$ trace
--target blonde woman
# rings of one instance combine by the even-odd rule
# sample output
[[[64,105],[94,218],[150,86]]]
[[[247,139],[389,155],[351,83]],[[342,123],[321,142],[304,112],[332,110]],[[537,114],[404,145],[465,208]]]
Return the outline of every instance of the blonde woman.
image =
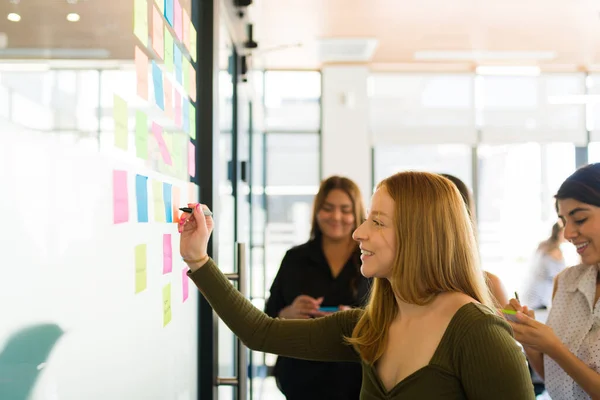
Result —
[[[181,236],[180,253],[190,268],[189,275],[215,310],[235,334],[251,349],[298,358],[325,361],[353,361],[362,363],[363,375],[361,399],[535,399],[525,359],[513,338],[508,324],[494,312],[483,274],[478,265],[477,248],[469,215],[456,187],[447,179],[435,174],[403,171],[380,182],[372,198],[372,207],[366,220],[354,231],[354,237],[360,244],[363,276],[374,278],[373,290],[366,308],[338,312],[326,317],[306,320],[273,319],[258,310],[233,287],[207,254],[207,244],[213,225],[212,217],[203,215],[204,206],[197,205],[192,214],[185,214],[180,225]]]

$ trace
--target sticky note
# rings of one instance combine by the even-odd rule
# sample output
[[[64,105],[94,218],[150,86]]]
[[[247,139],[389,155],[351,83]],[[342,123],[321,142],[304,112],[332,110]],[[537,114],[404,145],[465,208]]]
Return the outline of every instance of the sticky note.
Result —
[[[172,199],[173,197],[172,206],[173,223],[178,223],[180,219],[179,216],[179,210],[178,210],[180,202],[180,191],[179,187],[175,186],[172,189]]]
[[[182,302],[184,302],[188,299],[189,295],[189,278],[187,274],[188,269],[187,267],[181,270],[182,274],[181,273],[182,279],[182,298],[183,296]]]
[[[185,172],[184,161],[184,156],[186,149],[184,140],[188,139],[183,135],[178,134],[172,136],[172,148],[171,155],[174,169],[174,173],[178,176]]]
[[[113,107],[114,129],[114,136],[115,146],[127,150],[128,148],[128,107],[126,102],[122,98],[115,94],[113,97]]]
[[[188,202],[191,203],[196,203],[198,200],[198,191],[197,187],[193,182],[189,182],[188,185]]]
[[[173,264],[172,259],[172,247],[171,234],[163,234],[163,274],[171,273]]]
[[[149,72],[148,63],[148,57],[140,48],[136,46],[135,49],[136,82],[137,90],[137,95],[146,100],[148,99],[148,70]]]
[[[166,116],[171,120],[172,120],[174,116],[173,105],[173,88],[171,82],[166,74],[162,76],[165,78],[163,83],[164,89],[164,108]]]
[[[172,213],[172,185],[164,182],[163,187],[163,197],[165,210],[166,220],[167,223],[171,223],[173,222]]]
[[[182,110],[181,95],[180,95],[178,90],[176,89],[175,88],[173,97],[174,119],[175,126],[178,128],[182,128]]]
[[[159,10],[161,15],[164,13],[164,1],[166,0],[154,0]]]
[[[182,84],[182,73],[183,69],[182,64],[182,54],[178,46],[174,46],[173,53],[176,81],[180,84]]]
[[[173,12],[173,17],[174,21],[173,26],[175,33],[180,42],[183,41],[182,26],[183,26],[182,21],[182,8],[180,3],[179,0],[172,0],[174,9]]]
[[[190,109],[189,106],[189,102],[187,98],[183,97],[182,100],[182,108],[183,124],[182,122],[183,131],[189,134],[190,132],[190,128],[189,113]]]
[[[169,283],[163,287],[163,327],[164,327],[170,322],[172,317],[171,302],[171,284]]]
[[[134,35],[139,39],[142,44],[146,47],[148,46],[148,4],[146,0],[134,0],[134,16],[133,27]]]
[[[191,177],[195,177],[196,166],[195,159],[195,147],[194,143],[188,142],[188,172]]]
[[[156,8],[157,7],[153,7],[152,30],[152,47],[159,58],[162,59],[164,58],[164,26],[162,16]]]
[[[142,244],[135,246],[135,294],[139,293],[146,289],[147,285],[147,251],[146,244]]]
[[[190,47],[189,51],[192,59],[195,63],[196,60],[197,44],[197,35],[196,30],[193,24],[194,23],[190,23]]]
[[[164,64],[166,72],[172,73],[174,69],[174,58],[173,60],[174,54],[173,55],[174,48],[173,50],[174,45],[173,38],[169,30],[165,28],[164,33]]]
[[[164,97],[163,80],[163,76],[162,72],[156,62],[152,60],[152,73],[154,89],[155,101],[156,105],[164,111]]]
[[[152,133],[158,144],[160,153],[163,160],[167,165],[172,165],[172,160],[165,141],[163,137],[163,130],[161,126],[154,122],[153,121],[152,128]]]
[[[189,95],[192,101],[196,102],[196,71],[193,66],[192,64],[189,64],[190,71],[189,72],[189,85],[188,89]]]
[[[128,221],[129,214],[128,193],[127,171],[115,170],[113,172],[113,218],[114,224],[123,223]]]
[[[148,222],[148,192],[147,185],[148,177],[142,175],[136,174],[136,193],[137,215],[137,222],[144,223]]]
[[[191,138],[195,140],[196,138],[196,110],[194,105],[188,102],[189,106],[189,133]]]
[[[135,143],[136,143],[136,155],[140,158],[146,160],[148,159],[148,124],[147,115],[143,112],[137,109],[136,114]]]
[[[173,0],[164,0],[164,14],[165,18],[169,24],[169,25],[173,27]]]
[[[190,18],[186,10],[184,8],[182,11],[182,29],[183,43],[188,52],[189,52],[190,48]]]
[[[182,72],[183,76],[183,80],[182,85],[186,91],[189,91],[190,79],[190,67],[191,65],[188,59],[184,56],[182,58],[182,67],[183,71]]]
[[[154,218],[155,222],[165,222],[166,218],[164,210],[163,195],[163,186],[161,181],[152,180],[152,185],[154,213]]]

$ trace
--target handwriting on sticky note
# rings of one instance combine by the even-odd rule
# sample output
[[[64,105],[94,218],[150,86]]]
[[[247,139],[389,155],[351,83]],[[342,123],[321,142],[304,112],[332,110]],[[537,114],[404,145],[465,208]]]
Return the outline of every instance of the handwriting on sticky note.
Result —
[[[146,244],[142,244],[135,246],[135,294],[139,293],[146,289],[147,285],[147,251]]]
[[[136,154],[139,158],[146,160],[148,159],[148,122],[147,115],[143,112],[137,109],[136,114],[136,128],[135,132]]]
[[[148,46],[148,5],[147,0],[134,0],[134,35],[139,39],[142,44],[146,47]]]
[[[146,100],[148,99],[148,75],[149,77],[148,59],[147,55],[138,47],[136,45],[135,50],[135,58],[137,91],[137,95]]]
[[[163,237],[163,274],[171,273],[172,271],[173,260],[172,259],[172,247],[171,234],[164,234]]]
[[[172,213],[172,185],[168,183],[164,183],[163,186],[163,198],[165,210],[166,220],[167,223],[171,223],[173,222]]]
[[[188,269],[186,266],[182,271],[182,298],[183,296],[182,302],[184,302],[188,299],[189,293],[189,278],[187,274]]]
[[[113,100],[113,108],[114,130],[114,140],[115,146],[127,150],[128,148],[128,107],[126,102],[122,98],[115,94],[114,93]]]
[[[188,172],[191,177],[195,177],[196,168],[195,157],[195,146],[192,142],[188,142]]]
[[[164,29],[164,25],[162,17],[162,14],[158,11],[156,7],[153,7],[152,30],[152,47],[159,58],[162,59],[164,58],[164,35],[163,31]]]
[[[148,190],[147,185],[148,177],[137,174],[136,177],[136,194],[137,214],[138,222],[143,223],[148,222]]]
[[[164,99],[163,78],[163,74],[156,62],[152,60],[152,72],[154,95],[156,104],[160,109],[164,110]]]
[[[170,322],[172,317],[171,302],[171,284],[169,283],[163,287],[163,327],[164,327]]]
[[[152,127],[152,131],[153,135],[156,140],[159,147],[159,150],[163,160],[167,165],[172,165],[171,157],[166,144],[163,137],[163,131],[162,127],[155,122],[153,122]]]
[[[129,215],[128,190],[127,171],[113,170],[113,220],[115,224],[127,222]]]
[[[166,218],[164,210],[163,193],[163,187],[162,182],[154,180],[152,182],[153,201],[154,215],[155,222],[166,222]]]

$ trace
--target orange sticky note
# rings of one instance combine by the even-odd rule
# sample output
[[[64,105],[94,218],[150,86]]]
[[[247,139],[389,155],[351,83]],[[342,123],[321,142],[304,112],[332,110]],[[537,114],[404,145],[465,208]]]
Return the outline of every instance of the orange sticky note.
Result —
[[[190,71],[189,74],[189,95],[192,101],[196,102],[196,72],[192,64],[189,64]]]
[[[173,198],[172,207],[173,221],[174,223],[178,223],[180,219],[180,212],[178,208],[180,207],[180,191],[179,187],[173,186],[172,189],[172,194]]]
[[[148,64],[148,58],[144,52],[137,46],[135,48],[135,62],[136,68],[137,90],[137,95],[144,99],[144,100],[148,100],[148,75],[149,71]]]
[[[174,112],[173,111],[173,88],[171,83],[166,73],[163,75],[164,79],[163,85],[164,89],[164,109],[166,114],[168,118],[172,120]]]
[[[152,22],[153,20],[152,29],[153,34],[152,37],[152,44],[153,48],[157,55],[161,60],[164,59],[164,25],[162,17],[156,7],[153,7],[153,15]]]
[[[185,47],[188,51],[189,53],[190,47],[190,18],[185,9],[183,10],[182,11],[182,26],[183,42]]]

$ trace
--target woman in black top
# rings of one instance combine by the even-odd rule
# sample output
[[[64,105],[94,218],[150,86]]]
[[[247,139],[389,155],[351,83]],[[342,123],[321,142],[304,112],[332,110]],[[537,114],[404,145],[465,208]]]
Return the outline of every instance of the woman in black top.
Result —
[[[322,182],[314,202],[310,241],[289,250],[282,261],[280,269],[272,285],[270,298],[267,302],[265,311],[269,316],[292,319],[318,318],[336,310],[361,306],[367,298],[369,281],[360,274],[360,251],[357,243],[352,238],[352,233],[365,218],[365,212],[362,197],[358,186],[348,178],[333,176]],[[305,399],[317,400],[358,399],[362,381],[361,365],[351,363],[327,363],[278,357],[274,373],[279,387],[288,400]]]

